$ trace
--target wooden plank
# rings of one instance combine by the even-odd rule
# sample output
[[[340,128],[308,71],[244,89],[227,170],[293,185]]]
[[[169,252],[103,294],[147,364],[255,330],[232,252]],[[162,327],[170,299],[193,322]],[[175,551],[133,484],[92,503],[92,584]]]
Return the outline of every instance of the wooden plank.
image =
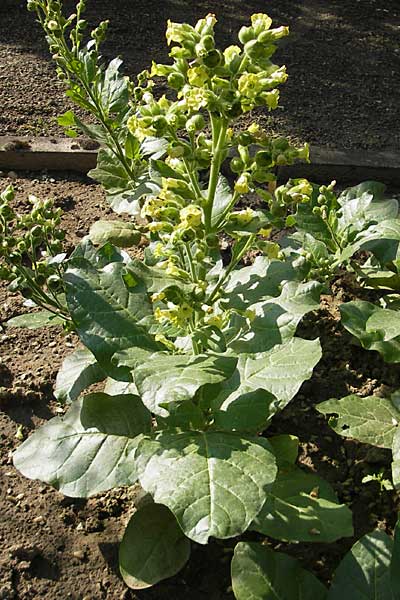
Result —
[[[339,150],[315,146],[311,146],[310,151],[311,164],[300,163],[293,165],[278,168],[278,178],[280,182],[285,181],[289,178],[305,177],[313,181],[329,183],[333,179],[344,183],[351,182],[355,183],[364,180],[373,179],[381,181],[390,185],[400,185],[400,154],[393,151]],[[21,170],[76,171],[86,173],[96,165],[98,145],[90,140],[83,139],[9,136],[2,136],[0,140],[0,170]]]
[[[74,171],[86,173],[96,165],[98,145],[90,140],[67,138],[24,137],[16,136],[1,136],[0,141],[0,170],[23,170]]]

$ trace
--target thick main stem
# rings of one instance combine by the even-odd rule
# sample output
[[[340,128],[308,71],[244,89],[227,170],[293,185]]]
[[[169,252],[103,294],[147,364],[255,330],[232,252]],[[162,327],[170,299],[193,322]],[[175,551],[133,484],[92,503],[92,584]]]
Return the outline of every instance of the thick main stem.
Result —
[[[223,157],[223,152],[226,140],[227,125],[228,125],[227,121],[220,117],[210,114],[211,125],[212,129],[212,157],[208,189],[206,202],[204,207],[205,225],[206,233],[209,233],[212,229],[212,213],[213,207],[220,169]]]

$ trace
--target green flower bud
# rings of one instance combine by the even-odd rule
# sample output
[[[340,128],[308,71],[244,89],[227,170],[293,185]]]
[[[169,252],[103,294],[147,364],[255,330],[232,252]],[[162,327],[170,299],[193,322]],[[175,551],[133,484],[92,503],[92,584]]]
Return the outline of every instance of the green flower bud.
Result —
[[[51,20],[46,23],[47,27],[50,31],[54,32],[59,30],[59,25],[56,20]]]
[[[24,298],[28,299],[32,298],[33,294],[33,292],[31,288],[26,285],[20,289],[20,292]]]
[[[37,8],[37,4],[36,0],[28,0],[27,3],[27,10],[32,12],[36,10]]]
[[[255,158],[257,166],[260,167],[268,168],[272,167],[274,163],[271,152],[267,150],[263,150],[258,152],[257,153],[255,157]]]
[[[63,283],[61,279],[58,275],[51,275],[47,280],[47,285],[48,289],[54,292],[56,292],[60,291],[63,287]]]
[[[239,41],[243,44],[245,44],[255,38],[255,32],[253,28],[251,27],[245,27],[243,26],[239,31],[238,35]]]
[[[174,72],[169,75],[168,76],[167,80],[168,84],[172,89],[177,90],[181,90],[185,83],[185,78],[183,74],[178,72]]]
[[[209,51],[207,55],[202,58],[203,63],[208,67],[210,68],[214,68],[221,64],[223,59],[222,53],[217,49],[212,49],[214,50]]]
[[[230,167],[233,172],[236,173],[240,173],[244,170],[245,166],[242,160],[238,157],[233,157],[230,163]]]
[[[185,126],[188,133],[194,133],[194,132],[202,130],[205,126],[205,120],[202,114],[198,113],[198,114],[194,115],[187,120],[186,122],[186,126]]]

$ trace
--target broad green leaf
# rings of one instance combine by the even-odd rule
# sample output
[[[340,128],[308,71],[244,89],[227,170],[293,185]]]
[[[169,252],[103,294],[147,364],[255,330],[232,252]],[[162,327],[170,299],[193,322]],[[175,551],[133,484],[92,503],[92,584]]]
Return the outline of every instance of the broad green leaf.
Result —
[[[259,543],[251,542],[239,542],[236,546],[231,566],[232,582],[233,590],[236,600],[325,600],[327,591],[323,584],[311,573],[301,568],[298,562],[290,556],[275,551]]]
[[[141,238],[141,234],[135,228],[135,224],[117,221],[110,221],[98,220],[91,226],[88,237],[94,245],[102,245],[107,242],[115,245],[120,248],[128,248],[137,245]]]
[[[352,514],[348,507],[342,504],[338,504],[338,500],[332,488],[326,481],[311,473],[307,473],[294,466],[287,466],[280,469],[276,480],[262,509],[251,526],[251,528],[273,538],[286,541],[317,542],[332,542],[343,537],[353,536]]]
[[[276,260],[271,260],[263,256],[258,256],[252,265],[234,270],[228,279],[224,289],[224,303],[229,307],[240,309],[245,309],[249,306],[258,302],[265,298],[279,295],[281,291],[281,285],[282,281],[297,280],[296,273],[292,266],[287,262]]]
[[[129,95],[127,79],[118,71],[123,61],[120,59],[115,57],[108,65],[104,72],[104,76],[101,87],[101,103],[108,113],[117,113],[121,111],[126,112],[129,105]]]
[[[136,366],[133,371],[133,378],[143,402],[152,413],[164,417],[168,417],[169,411],[161,407],[168,407],[170,403],[182,402],[192,399],[198,390],[204,385],[219,383],[232,375],[237,363],[237,358],[233,356],[209,355],[194,356],[190,355],[174,355],[158,352],[148,356],[143,363]]]
[[[138,391],[134,382],[121,381],[115,380],[110,377],[108,377],[104,389],[104,393],[113,396],[115,395],[130,394],[138,395]]]
[[[199,543],[206,544],[209,537],[228,538],[240,534],[246,530],[263,505],[270,485],[274,481],[277,469],[273,452],[267,440],[258,437],[240,436],[230,432],[208,431],[178,432],[164,432],[142,439],[136,452],[135,461],[142,487],[153,496],[155,502],[164,504],[173,512],[186,536]]]
[[[229,206],[232,200],[232,194],[230,186],[226,178],[219,174],[219,176],[216,189],[215,196],[212,208],[211,221],[211,225],[213,228],[217,226],[222,217]]]
[[[393,438],[392,451],[393,458],[392,467],[392,477],[394,486],[398,489],[400,488],[400,438],[399,429],[397,429],[395,434]]]
[[[299,440],[296,436],[287,434],[281,434],[267,438],[272,447],[275,455],[278,467],[282,467],[288,463],[290,464],[294,464],[297,458],[298,454]]]
[[[10,319],[6,323],[7,327],[14,327],[32,329],[59,325],[63,325],[65,322],[64,318],[46,310],[40,310],[42,311],[19,315]]]
[[[393,541],[385,532],[377,530],[362,537],[345,556],[336,570],[328,596],[328,600],[343,600],[348,598],[352,600],[397,600],[393,592],[390,580],[390,565]]]
[[[25,476],[31,479],[38,479],[50,484],[67,496],[76,497],[87,497],[115,487],[131,485],[138,479],[134,461],[134,453],[142,434],[151,431],[151,416],[138,397],[133,395],[109,396],[103,393],[94,393],[75,401],[71,406],[65,416],[53,418],[33,433],[15,452],[13,458],[15,467]]]
[[[164,579],[173,576],[182,569],[190,555],[190,541],[184,535],[172,513],[163,505],[151,503],[138,509],[130,519],[119,548],[119,566],[122,577],[129,588],[136,589],[144,589],[152,586]]]
[[[394,533],[394,540],[391,560],[390,567],[390,573],[392,590],[394,598],[400,598],[400,518],[398,518],[395,528]]]
[[[289,341],[295,334],[297,326],[304,315],[311,311],[318,309],[320,304],[319,300],[322,287],[320,283],[314,281],[303,283],[293,281],[285,283],[279,296],[251,305],[247,309],[253,313],[250,330],[228,345],[237,353],[252,353],[265,351],[276,345]]]
[[[354,239],[355,234],[366,229],[369,225],[387,220],[396,218],[398,213],[398,202],[394,199],[384,200],[383,195],[385,186],[376,182],[365,182],[363,189],[359,186],[345,190],[338,198],[338,202],[342,205],[338,212],[338,232],[348,240]]]
[[[394,436],[398,428],[400,420],[400,413],[393,405],[390,399],[372,396],[362,398],[353,394],[340,399],[332,399],[316,405],[317,410],[326,415],[336,415],[329,420],[329,424],[336,433],[345,437],[353,438],[361,442],[391,449]]]
[[[165,154],[168,147],[169,143],[166,139],[162,138],[146,137],[141,144],[141,154],[144,156],[150,156],[155,159],[162,158]]]
[[[332,235],[326,222],[321,216],[313,213],[312,210],[313,206],[306,203],[299,203],[297,209],[295,216],[296,222],[296,227],[299,231],[303,231],[312,235],[314,239],[318,240],[324,243],[333,250],[332,241]]]
[[[207,429],[208,425],[207,419],[200,407],[192,401],[188,400],[182,403],[171,403],[163,405],[168,409],[169,415],[165,418],[157,416],[157,424],[160,429],[175,429],[180,431],[197,430],[203,430]]]
[[[386,362],[393,363],[400,362],[400,336],[391,337],[397,330],[396,316],[400,314],[396,310],[394,315],[390,315],[393,311],[381,308],[371,303],[364,301],[352,301],[341,305],[340,308],[342,324],[348,331],[358,339],[364,348],[378,351]],[[390,320],[390,327],[387,333],[385,330],[385,326]]]
[[[93,354],[85,348],[79,348],[65,358],[57,375],[54,391],[54,395],[59,402],[71,402],[77,398],[83,390],[93,384],[104,380],[106,376]]]
[[[110,363],[111,357],[116,353],[129,348],[135,347],[148,350],[158,349],[158,345],[147,333],[145,327],[152,315],[152,308],[144,285],[132,276],[125,265],[121,263],[112,263],[98,270],[85,260],[77,260],[67,271],[65,275],[68,306],[80,337],[85,346],[95,355],[99,363],[112,375]]]
[[[232,376],[221,384],[214,390],[215,395],[210,398],[209,403],[213,411],[217,427],[232,429],[255,430],[265,429],[267,422],[278,410],[282,410],[296,394],[303,382],[311,377],[313,369],[321,357],[321,347],[318,339],[313,341],[294,338],[288,342],[275,346],[266,352],[254,354],[240,354],[236,369]]]
[[[369,250],[375,254],[379,260],[385,261],[391,257],[394,258],[396,246],[391,242],[396,241],[400,241],[400,219],[389,219],[372,225],[365,230],[360,232],[355,238],[352,244],[346,247],[340,255],[341,260],[346,260],[352,256],[355,252],[361,249]]]
[[[111,151],[111,150],[103,148],[99,150],[96,168],[88,172],[88,176],[102,184],[105,190],[110,194],[115,194],[126,190],[128,186],[129,178],[127,173],[124,167],[116,156]]]
[[[140,260],[135,259],[130,262],[129,267],[130,272],[132,272],[135,277],[144,282],[148,293],[159,293],[170,287],[179,287],[180,290],[191,292],[194,286],[179,281],[174,277],[166,275],[166,271],[155,266],[149,267]]]

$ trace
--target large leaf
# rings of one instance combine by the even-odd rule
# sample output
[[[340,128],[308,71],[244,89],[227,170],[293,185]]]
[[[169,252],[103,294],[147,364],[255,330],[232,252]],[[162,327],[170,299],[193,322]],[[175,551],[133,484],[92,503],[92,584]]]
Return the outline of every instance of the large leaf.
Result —
[[[356,337],[364,348],[378,351],[386,362],[393,363],[400,362],[400,335],[396,335],[400,321],[399,312],[385,309],[365,301],[353,301],[340,305],[341,321],[345,328]],[[389,330],[384,329],[387,325]]]
[[[352,514],[348,507],[338,503],[336,495],[331,487],[326,481],[311,473],[307,473],[294,466],[286,466],[281,468],[273,485],[271,491],[262,509],[251,526],[251,528],[273,538],[286,541],[319,542],[332,542],[340,538],[353,535]]]
[[[258,302],[265,298],[279,295],[281,291],[281,283],[286,280],[288,281],[297,279],[296,273],[292,266],[287,262],[276,260],[271,260],[263,256],[258,256],[252,265],[247,267],[243,267],[232,272],[224,288],[224,302],[229,307],[240,309],[245,309],[249,306]]]
[[[252,305],[248,308],[253,314],[251,325],[251,330],[229,344],[236,353],[252,353],[266,351],[274,346],[288,341],[294,336],[297,326],[304,315],[319,308],[319,301],[322,285],[317,282],[300,283],[292,281],[283,284],[281,294],[277,297],[262,301]]]
[[[389,219],[370,226],[356,236],[352,244],[346,247],[340,255],[341,260],[345,260],[351,257],[357,251],[361,249],[369,250],[375,254],[380,261],[385,262],[393,260],[396,254],[397,244],[400,240],[400,219]]]
[[[42,311],[19,315],[10,319],[6,323],[7,327],[16,327],[21,328],[34,329],[64,324],[65,320],[62,316],[58,316],[51,312],[46,310],[40,310]]]
[[[294,338],[288,342],[275,346],[266,352],[254,354],[240,354],[235,372],[231,377],[218,386],[209,399],[209,404],[214,413],[216,425],[221,428],[258,431],[265,428],[268,421],[277,411],[283,409],[295,395],[304,381],[311,377],[313,369],[321,357],[321,348],[318,340],[309,341],[298,338]]]
[[[184,535],[172,513],[163,505],[151,503],[139,508],[131,518],[125,532],[119,548],[119,565],[122,577],[127,585],[133,589],[142,589],[150,587],[160,581],[176,574],[188,560],[190,553],[190,541]]]
[[[216,226],[222,218],[225,212],[229,206],[232,200],[232,194],[230,186],[226,178],[221,175],[219,175],[213,204],[212,208],[211,221],[212,228]]]
[[[232,375],[237,363],[237,358],[233,356],[211,355],[194,356],[190,355],[174,355],[158,352],[145,357],[145,361],[134,368],[133,378],[144,403],[150,411],[163,417],[168,416],[170,403],[182,402],[192,399],[199,388],[205,385],[219,383]]]
[[[79,348],[65,358],[57,375],[54,391],[54,396],[61,402],[70,402],[78,398],[81,392],[91,385],[104,380],[106,376],[104,370],[101,368],[93,354],[85,348]]]
[[[141,233],[136,230],[134,224],[120,221],[111,221],[99,220],[92,225],[89,232],[89,239],[96,245],[102,245],[107,242],[115,245],[120,248],[128,248],[137,245],[141,238]]]
[[[175,515],[181,528],[188,537],[202,544],[206,544],[210,536],[218,538],[228,538],[240,534],[246,530],[261,508],[266,498],[270,484],[274,481],[277,469],[274,456],[270,445],[264,438],[240,436],[233,433],[210,431],[177,432],[163,432],[151,437],[147,437],[140,442],[136,455],[136,463],[142,487],[153,495],[155,502],[165,504]]]
[[[151,416],[138,397],[133,395],[111,396],[101,393],[94,393],[75,401],[64,417],[56,417],[47,422],[30,436],[14,453],[14,465],[25,476],[31,479],[39,479],[55,487],[67,496],[76,497],[86,497],[115,487],[131,485],[138,479],[134,461],[134,453],[140,439],[140,434],[149,432],[151,427]]]
[[[110,361],[113,354],[132,347],[157,350],[158,346],[147,333],[145,327],[152,315],[152,308],[145,286],[131,275],[126,266],[121,263],[112,263],[101,269],[97,269],[85,260],[76,260],[64,275],[67,289],[67,300],[70,312],[82,341],[96,357],[98,361],[112,377]]]
[[[104,76],[101,87],[101,103],[108,113],[125,111],[129,105],[129,95],[127,79],[118,71],[123,61],[120,59],[115,57],[108,65],[104,72]]]
[[[394,532],[394,539],[391,562],[390,567],[390,573],[392,590],[394,598],[400,598],[400,517],[398,517]]]
[[[267,547],[255,542],[240,542],[236,545],[231,567],[233,592],[237,600],[326,600],[327,590],[320,581],[311,573],[301,568],[298,562],[293,558],[282,553],[276,552]]]
[[[397,596],[393,594],[390,578],[390,565],[393,541],[387,534],[379,529],[362,537],[345,556],[336,570],[328,596],[328,600],[343,600],[348,598],[352,600],[396,600]]]
[[[396,218],[398,213],[398,202],[394,199],[384,200],[383,195],[385,188],[383,184],[376,182],[364,182],[364,183],[344,191],[338,198],[341,208],[338,212],[338,223],[337,228],[338,232],[348,240],[353,239],[356,233],[363,231],[371,224],[387,220]]]
[[[335,432],[342,436],[356,439],[361,442],[387,448],[392,448],[393,437],[398,429],[400,418],[400,413],[392,403],[390,399],[372,396],[362,398],[353,394],[340,399],[331,399],[316,405],[317,410],[326,415],[334,415],[329,419],[329,424]]]
[[[393,458],[392,467],[392,477],[394,486],[398,489],[400,488],[400,438],[399,429],[397,429],[395,434],[393,438],[392,451]]]

